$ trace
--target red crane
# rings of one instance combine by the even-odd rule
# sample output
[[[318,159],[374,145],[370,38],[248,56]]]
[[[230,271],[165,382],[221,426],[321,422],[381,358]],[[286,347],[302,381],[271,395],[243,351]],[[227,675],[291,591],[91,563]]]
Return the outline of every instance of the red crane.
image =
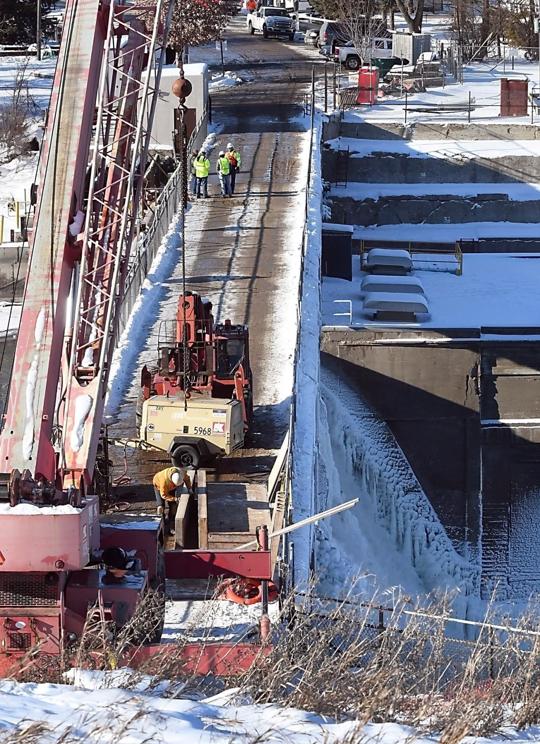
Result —
[[[89,568],[100,545],[98,500],[91,488],[108,375],[117,331],[117,314],[136,225],[144,168],[161,71],[162,55],[172,10],[170,0],[154,0],[151,6],[124,5],[112,0],[67,0],[62,42],[57,65],[40,163],[40,178],[23,305],[6,416],[0,439],[0,458],[10,504],[0,507],[0,666],[12,655],[21,654],[39,642],[47,653],[57,651],[67,636],[80,634],[90,605],[97,600],[118,623],[132,611],[148,580],[144,572],[129,586],[106,587],[102,570]]]
[[[121,628],[133,615],[141,597],[152,583],[162,581],[162,562],[169,578],[247,577],[265,583],[273,576],[267,538],[261,538],[259,550],[173,550],[160,562],[161,524],[125,530],[99,524],[99,502],[92,486],[109,370],[118,329],[118,311],[136,227],[144,170],[161,71],[162,56],[173,7],[171,0],[155,0],[152,6],[118,4],[113,0],[67,0],[64,29],[40,162],[40,178],[22,312],[6,416],[0,438],[1,472],[9,503],[0,503],[0,675],[13,668],[30,649],[53,655],[82,635],[89,612]],[[185,647],[185,659],[199,673],[236,671],[251,664],[261,650],[255,643]],[[239,380],[236,367],[227,378],[215,358],[211,385],[235,386],[238,395],[245,394],[248,361]],[[209,335],[217,343],[234,341],[235,326],[214,327],[207,307],[205,338]],[[150,645],[138,650],[140,660],[162,648]],[[130,573],[127,551],[136,552],[137,568]],[[185,310],[180,335],[184,339],[191,323]],[[193,386],[193,378],[184,376],[181,385]]]

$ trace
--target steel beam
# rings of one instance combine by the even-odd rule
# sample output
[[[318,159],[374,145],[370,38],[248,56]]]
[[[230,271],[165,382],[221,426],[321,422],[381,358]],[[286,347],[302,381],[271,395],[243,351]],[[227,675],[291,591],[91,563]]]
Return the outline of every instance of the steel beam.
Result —
[[[223,550],[218,551],[202,550],[178,550],[165,552],[166,577],[170,579],[205,579],[211,577],[223,576],[230,577],[236,576],[259,579],[272,580],[271,551]]]

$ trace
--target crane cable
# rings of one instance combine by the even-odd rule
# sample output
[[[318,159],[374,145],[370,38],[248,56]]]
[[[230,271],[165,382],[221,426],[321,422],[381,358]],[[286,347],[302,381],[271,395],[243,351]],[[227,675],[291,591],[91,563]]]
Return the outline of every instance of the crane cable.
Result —
[[[182,291],[183,299],[182,303],[183,319],[183,375],[184,397],[184,411],[187,413],[190,383],[188,378],[189,370],[189,355],[186,316],[186,262],[185,257],[186,253],[185,238],[185,223],[186,207],[184,193],[184,186],[186,178],[186,151],[184,113],[185,108],[181,102],[180,106],[181,116],[181,172],[182,176],[181,183],[181,199],[182,209],[181,232],[182,254]]]

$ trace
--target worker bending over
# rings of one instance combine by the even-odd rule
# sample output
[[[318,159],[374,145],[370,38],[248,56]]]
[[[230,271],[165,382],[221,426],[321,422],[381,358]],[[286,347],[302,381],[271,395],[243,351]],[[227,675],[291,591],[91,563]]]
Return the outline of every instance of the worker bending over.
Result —
[[[158,516],[168,517],[169,528],[169,532],[174,533],[174,523],[178,503],[176,495],[176,490],[182,483],[189,489],[191,489],[191,480],[185,469],[174,467],[170,467],[156,473],[153,479],[153,484],[157,508],[157,512]],[[168,507],[168,515],[164,514],[166,504]]]

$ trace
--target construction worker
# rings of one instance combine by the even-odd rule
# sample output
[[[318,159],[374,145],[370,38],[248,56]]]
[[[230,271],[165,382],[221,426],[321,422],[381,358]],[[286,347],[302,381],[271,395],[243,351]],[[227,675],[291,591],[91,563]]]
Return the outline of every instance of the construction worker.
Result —
[[[157,516],[168,517],[169,529],[170,533],[174,532],[173,527],[177,508],[176,489],[182,482],[189,490],[191,487],[191,480],[185,469],[175,467],[170,467],[156,473],[153,479],[153,484],[157,508]],[[163,514],[165,505],[168,505],[168,515]]]
[[[191,161],[190,174],[191,172],[190,181],[190,191],[192,196],[196,196],[197,183],[197,179],[195,166],[195,162],[198,155],[198,151],[194,149],[192,152]]]
[[[220,151],[217,163],[216,168],[220,183],[222,196],[225,197],[231,197],[231,183],[230,179],[231,175],[231,168],[229,160],[225,155],[225,151]]]
[[[247,13],[251,13],[255,12],[257,8],[257,4],[256,0],[247,0],[246,7]]]
[[[210,171],[211,164],[206,155],[205,150],[201,149],[198,155],[195,159],[194,164],[196,179],[196,194],[197,198],[201,198],[201,186],[205,198],[208,198],[208,178]]]
[[[230,170],[230,193],[234,195],[235,189],[236,174],[239,172],[241,164],[241,156],[239,151],[235,150],[233,143],[228,143],[226,156],[229,161],[231,167]]]

